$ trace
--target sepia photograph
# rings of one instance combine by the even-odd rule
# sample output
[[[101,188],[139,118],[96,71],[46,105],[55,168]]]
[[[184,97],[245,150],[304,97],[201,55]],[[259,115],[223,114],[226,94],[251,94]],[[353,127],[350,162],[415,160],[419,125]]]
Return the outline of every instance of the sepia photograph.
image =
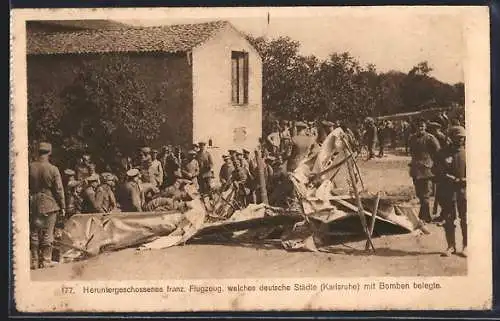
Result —
[[[489,73],[488,28],[488,11],[483,8],[449,7],[327,8],[202,8],[186,9],[18,11],[13,26],[20,31],[11,63],[20,65],[13,76],[13,142],[10,155],[13,169],[13,232],[16,300],[25,311],[81,311],[288,310],[422,308],[485,308],[491,305],[491,207],[489,201]],[[53,284],[53,294],[36,303],[29,297],[45,284]],[[453,293],[471,285],[470,301]],[[471,147],[471,139],[484,143]]]

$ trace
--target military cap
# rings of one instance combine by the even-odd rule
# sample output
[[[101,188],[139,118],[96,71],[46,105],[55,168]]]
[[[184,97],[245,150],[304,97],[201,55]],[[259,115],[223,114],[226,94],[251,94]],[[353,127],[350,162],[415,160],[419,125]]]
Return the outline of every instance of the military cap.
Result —
[[[206,142],[205,141],[201,141],[197,144],[200,145],[206,145]]]
[[[52,145],[50,143],[46,142],[40,142],[38,148],[39,151],[51,152],[52,150]]]
[[[453,126],[449,129],[449,133],[450,137],[466,137],[466,131],[464,127],[460,126]]]
[[[147,147],[143,147],[139,150],[144,153],[149,153],[151,152],[151,148],[146,146]]]
[[[227,155],[223,155],[222,158],[225,160],[230,158],[231,157]]]
[[[112,173],[106,172],[104,173],[102,173],[101,176],[103,181],[110,181],[114,180],[114,175]]]
[[[437,122],[432,121],[428,123],[428,126],[431,128],[441,128],[442,126],[441,124]]]
[[[189,149],[188,154],[192,155],[196,155],[198,153],[194,150],[190,150]]]
[[[154,153],[158,154],[159,153],[157,149],[152,149],[151,152],[152,154],[156,154]]]
[[[99,175],[95,174],[93,174],[86,178],[86,179],[88,182],[97,181],[99,180]]]
[[[73,188],[81,185],[82,183],[82,182],[78,180],[75,180],[68,182],[68,188]]]
[[[64,172],[64,174],[68,176],[72,176],[76,175],[75,171],[71,169],[65,169]]]
[[[237,156],[242,155],[243,155],[241,152],[237,151],[235,153]]]
[[[250,154],[250,151],[246,149],[242,149],[243,154]]]
[[[231,154],[235,154],[236,152],[236,150],[233,150],[231,149],[227,151]]]
[[[324,121],[321,121],[321,123],[324,127],[325,126],[329,127],[334,126],[334,123],[330,121],[326,120],[322,120]]]
[[[88,167],[94,169],[95,169],[96,165],[94,163],[90,163],[89,165],[88,163]]]
[[[139,175],[140,173],[138,169],[137,168],[133,168],[129,170],[126,173],[128,177],[135,177]]]
[[[300,121],[299,121],[298,120],[295,124],[296,128],[297,127],[305,128],[309,126],[304,122]]]

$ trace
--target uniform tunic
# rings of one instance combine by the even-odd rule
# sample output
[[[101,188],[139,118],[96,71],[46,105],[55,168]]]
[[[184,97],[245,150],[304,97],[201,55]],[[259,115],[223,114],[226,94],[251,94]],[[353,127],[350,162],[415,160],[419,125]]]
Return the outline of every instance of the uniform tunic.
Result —
[[[58,168],[50,163],[47,159],[31,162],[29,169],[29,184],[31,213],[30,218],[30,246],[33,251],[38,251],[38,247],[51,247],[54,240],[54,228],[56,223],[58,210],[65,209],[65,198],[61,176]]]
[[[65,208],[65,196],[61,176],[58,168],[50,163],[48,160],[32,162],[29,169],[29,189],[30,191],[34,214],[45,214],[58,211]]]
[[[96,191],[93,186],[89,186],[83,191],[82,198],[83,198],[82,211],[84,213],[98,213],[100,212],[98,206],[96,202]]]
[[[109,213],[109,212],[113,211],[116,207],[116,199],[113,191],[111,187],[107,184],[101,184],[97,189],[95,195],[95,200],[98,211],[99,212]]]
[[[138,183],[133,181],[127,181],[123,186],[120,195],[119,201],[121,208],[122,212],[138,212],[142,210],[142,202],[141,191]]]

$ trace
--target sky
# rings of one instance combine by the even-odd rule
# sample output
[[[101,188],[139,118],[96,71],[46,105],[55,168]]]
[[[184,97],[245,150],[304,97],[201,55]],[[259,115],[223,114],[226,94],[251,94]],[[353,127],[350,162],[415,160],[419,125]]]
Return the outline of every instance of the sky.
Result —
[[[343,8],[334,8],[335,11],[313,9],[309,11],[277,10],[273,8],[259,11],[253,10],[245,13],[233,8],[232,10],[204,16],[197,13],[190,18],[188,14],[183,17],[168,15],[164,18],[125,20],[118,21],[130,24],[146,26],[201,22],[215,20],[228,20],[238,29],[253,36],[263,36],[270,39],[285,35],[300,42],[302,54],[325,58],[334,52],[348,52],[364,65],[370,63],[374,64],[379,72],[395,70],[407,73],[412,67],[422,61],[428,61],[433,70],[431,76],[451,84],[463,81],[463,63],[464,41],[462,37],[461,15],[452,12],[440,11],[407,10],[388,12],[384,10],[357,10],[356,14]],[[267,15],[269,11],[270,20],[268,25]]]

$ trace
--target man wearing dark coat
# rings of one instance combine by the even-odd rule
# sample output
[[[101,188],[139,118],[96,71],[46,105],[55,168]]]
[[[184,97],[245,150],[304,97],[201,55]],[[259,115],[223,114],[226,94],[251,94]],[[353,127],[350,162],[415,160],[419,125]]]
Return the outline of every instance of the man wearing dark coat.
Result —
[[[425,222],[431,222],[431,217],[429,199],[432,193],[432,180],[434,176],[433,171],[434,165],[440,150],[440,146],[438,140],[432,135],[426,131],[426,122],[420,119],[417,123],[417,132],[411,136],[409,142],[409,151],[411,156],[410,171],[410,175],[412,178],[418,200],[419,199],[420,205],[419,218]]]
[[[65,217],[65,196],[61,176],[58,168],[50,163],[49,158],[52,151],[52,147],[50,143],[42,142],[38,146],[39,158],[30,164],[29,171],[30,211],[30,238],[31,268],[36,269],[40,267],[49,267],[54,265],[52,258],[54,235],[54,230],[58,214]],[[40,253],[43,258],[40,263]]]

